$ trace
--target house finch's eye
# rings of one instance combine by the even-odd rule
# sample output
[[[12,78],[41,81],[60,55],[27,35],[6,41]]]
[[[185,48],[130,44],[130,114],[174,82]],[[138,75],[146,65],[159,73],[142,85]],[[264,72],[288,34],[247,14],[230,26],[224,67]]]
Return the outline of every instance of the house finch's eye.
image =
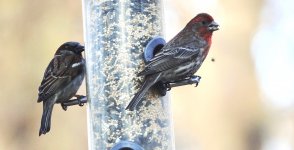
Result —
[[[206,21],[202,21],[202,25],[206,25],[208,23]]]

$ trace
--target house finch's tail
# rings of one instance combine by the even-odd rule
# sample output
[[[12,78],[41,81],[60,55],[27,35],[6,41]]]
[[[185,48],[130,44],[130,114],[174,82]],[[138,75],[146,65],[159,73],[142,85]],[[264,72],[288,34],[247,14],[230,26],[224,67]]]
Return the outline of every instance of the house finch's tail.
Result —
[[[145,94],[150,88],[153,85],[158,81],[159,81],[161,74],[160,72],[159,74],[155,74],[146,76],[145,79],[145,80],[143,84],[139,90],[135,95],[131,101],[126,108],[127,109],[131,111],[133,111],[136,107],[142,100],[142,99]]]

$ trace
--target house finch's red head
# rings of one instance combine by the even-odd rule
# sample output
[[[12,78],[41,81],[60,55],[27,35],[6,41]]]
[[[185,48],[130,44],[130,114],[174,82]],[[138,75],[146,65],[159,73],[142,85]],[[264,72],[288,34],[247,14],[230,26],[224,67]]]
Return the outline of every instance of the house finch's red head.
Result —
[[[201,37],[207,41],[210,46],[211,43],[211,38],[213,31],[215,31],[219,29],[219,25],[214,21],[213,17],[206,13],[200,13],[195,17],[187,24],[185,28],[187,30],[183,32],[191,32],[197,36]]]
[[[189,22],[186,27],[191,28],[192,28],[192,30],[201,34],[208,33],[212,33],[212,32],[217,30],[220,28],[218,28],[219,26],[209,14],[205,13],[200,13]]]

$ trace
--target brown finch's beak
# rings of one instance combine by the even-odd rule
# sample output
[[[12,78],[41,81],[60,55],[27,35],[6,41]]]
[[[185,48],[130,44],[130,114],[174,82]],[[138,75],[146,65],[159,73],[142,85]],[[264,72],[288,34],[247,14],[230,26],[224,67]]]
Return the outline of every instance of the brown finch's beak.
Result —
[[[79,45],[76,47],[77,52],[80,53],[84,51],[85,50],[84,47],[85,46]]]
[[[208,30],[211,31],[215,31],[219,29],[219,25],[214,21],[212,21],[208,26]]]

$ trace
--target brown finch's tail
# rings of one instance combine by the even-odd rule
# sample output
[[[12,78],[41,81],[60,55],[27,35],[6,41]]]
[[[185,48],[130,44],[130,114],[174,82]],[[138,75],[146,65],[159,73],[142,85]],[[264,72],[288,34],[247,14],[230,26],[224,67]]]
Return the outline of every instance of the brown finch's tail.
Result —
[[[43,102],[43,112],[41,122],[41,126],[39,132],[39,137],[41,134],[45,134],[50,131],[51,120],[51,116],[53,108],[53,104],[46,104],[49,102]]]

